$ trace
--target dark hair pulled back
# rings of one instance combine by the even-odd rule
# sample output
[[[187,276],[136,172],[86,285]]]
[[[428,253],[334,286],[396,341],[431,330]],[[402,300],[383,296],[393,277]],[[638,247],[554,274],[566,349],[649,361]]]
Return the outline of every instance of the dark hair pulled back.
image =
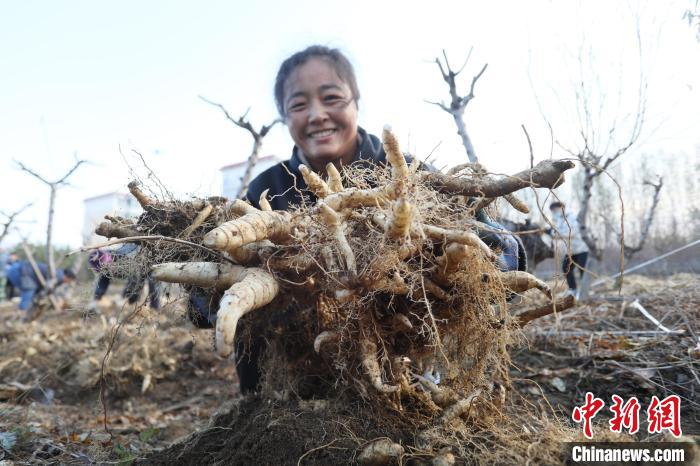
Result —
[[[345,55],[337,49],[319,45],[312,45],[303,50],[296,53],[287,58],[281,65],[277,74],[274,89],[275,102],[280,116],[285,117],[284,102],[284,87],[285,83],[294,70],[305,63],[312,58],[319,58],[325,60],[331,65],[342,81],[348,85],[352,93],[355,102],[359,101],[360,95],[354,70],[352,65]]]

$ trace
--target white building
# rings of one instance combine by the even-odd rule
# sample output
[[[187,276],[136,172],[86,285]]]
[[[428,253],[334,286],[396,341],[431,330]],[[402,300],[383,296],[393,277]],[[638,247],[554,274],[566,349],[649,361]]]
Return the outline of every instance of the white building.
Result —
[[[93,234],[95,229],[99,223],[105,221],[104,215],[113,215],[127,218],[132,217],[138,217],[142,212],[142,208],[131,194],[114,192],[88,198],[84,200],[84,220],[82,232],[83,244],[88,245],[98,243],[106,239]]]
[[[242,162],[225,166],[220,169],[223,180],[223,196],[229,199],[235,198],[241,185],[242,178],[247,167],[247,160]],[[260,157],[253,170],[251,180],[268,168],[283,160],[275,156],[270,155],[268,156]]]

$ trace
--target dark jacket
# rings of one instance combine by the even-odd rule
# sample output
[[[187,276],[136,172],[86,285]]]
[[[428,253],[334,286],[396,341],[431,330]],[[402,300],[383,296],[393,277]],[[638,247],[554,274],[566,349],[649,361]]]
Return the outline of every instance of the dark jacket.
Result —
[[[316,197],[307,188],[306,184],[299,170],[299,166],[303,163],[300,154],[299,148],[295,146],[290,159],[271,167],[260,174],[250,183],[246,197],[253,205],[259,208],[259,199],[261,194],[265,189],[269,189],[268,196],[271,205],[274,210],[287,210],[293,205],[300,205],[302,201],[302,195],[307,196],[310,202],[316,202]],[[353,163],[360,161],[368,165],[386,164],[386,157],[382,142],[375,136],[368,133],[363,128],[358,128],[358,133],[361,139],[359,150],[353,159]]]
[[[35,293],[43,288],[29,261],[21,260],[12,264],[8,269],[7,274],[7,278],[14,288],[20,291],[20,300],[19,309],[26,310],[31,307]],[[38,268],[45,280],[48,280],[48,266],[43,263],[37,263]],[[59,284],[63,281],[64,271],[60,269],[56,269],[56,283]]]
[[[299,152],[299,148],[295,146],[290,159],[267,169],[255,178],[250,184],[246,197],[251,204],[259,208],[259,200],[261,193],[266,189],[270,189],[267,196],[273,210],[287,210],[293,205],[300,205],[302,201],[302,194],[310,202],[315,202],[316,198],[307,188],[306,184],[299,170],[299,166],[303,163]],[[502,270],[525,270],[527,262],[524,248],[518,238],[514,236],[503,227],[492,219],[482,210],[477,213],[477,219],[495,229],[502,230],[502,234],[490,232],[480,232],[480,235],[489,246],[501,250],[499,265]],[[353,161],[371,165],[386,164],[386,157],[381,140],[377,137],[368,133],[363,128],[358,128],[358,132],[361,139],[360,147]],[[424,169],[434,171],[433,167],[423,165]]]

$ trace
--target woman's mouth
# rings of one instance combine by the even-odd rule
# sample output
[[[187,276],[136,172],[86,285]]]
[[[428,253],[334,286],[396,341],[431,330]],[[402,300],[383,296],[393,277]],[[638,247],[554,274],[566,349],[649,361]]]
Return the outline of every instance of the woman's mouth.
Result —
[[[324,130],[320,130],[311,132],[307,135],[312,139],[322,139],[327,138],[331,136],[336,133],[337,129],[326,129]]]

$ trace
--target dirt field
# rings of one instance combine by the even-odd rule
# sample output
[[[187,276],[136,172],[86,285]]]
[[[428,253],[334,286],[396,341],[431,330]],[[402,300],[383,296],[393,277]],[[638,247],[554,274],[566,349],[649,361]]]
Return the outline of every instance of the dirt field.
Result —
[[[104,299],[97,316],[83,317],[79,308],[59,314],[48,310],[33,323],[25,324],[15,306],[5,302],[0,308],[0,464],[91,464],[104,462],[159,464],[247,464],[254,461],[283,464],[325,464],[351,461],[367,440],[383,436],[408,442],[399,420],[387,419],[386,425],[370,425],[362,418],[363,406],[337,407],[320,400],[297,400],[282,395],[278,400],[240,399],[233,365],[212,352],[212,333],[193,329],[182,316],[182,306],[175,301],[159,312],[119,305],[119,298]],[[612,394],[637,397],[645,408],[652,396],[680,395],[683,435],[700,436],[700,276],[684,274],[659,280],[640,276],[627,277],[621,295],[611,289],[598,289],[594,300],[565,314],[550,317],[525,331],[522,346],[512,349],[513,363],[508,401],[513,407],[526,406],[571,428],[571,412],[589,390],[610,404]],[[630,303],[636,300],[669,331],[662,330]],[[526,451],[533,463],[553,462],[553,456],[538,456],[537,447]],[[596,433],[606,431],[604,413],[596,418]],[[643,418],[637,440],[650,439]],[[469,462],[482,462],[477,445]],[[419,453],[406,459],[419,459]]]

